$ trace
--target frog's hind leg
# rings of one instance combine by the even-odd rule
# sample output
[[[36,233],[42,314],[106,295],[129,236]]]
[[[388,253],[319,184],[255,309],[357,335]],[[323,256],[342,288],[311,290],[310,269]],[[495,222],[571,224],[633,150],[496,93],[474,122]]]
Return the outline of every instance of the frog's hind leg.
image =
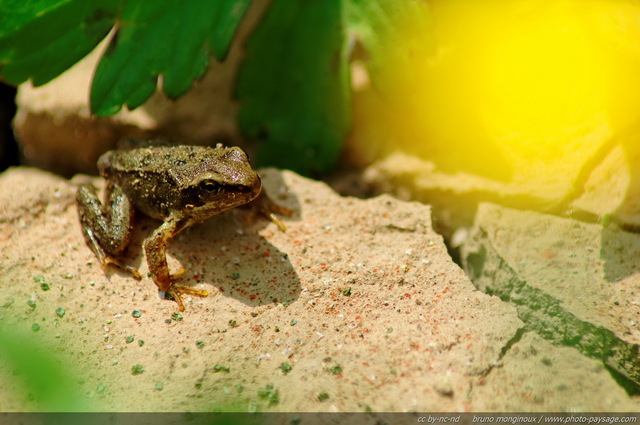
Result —
[[[251,212],[246,221],[254,221],[256,212],[261,214],[275,224],[282,232],[286,232],[286,225],[278,218],[276,214],[280,214],[289,217],[293,214],[293,211],[277,204],[270,199],[263,189],[260,194],[251,202],[243,206],[250,209]]]
[[[116,185],[108,185],[107,190],[107,200],[110,208],[106,209],[98,197],[95,188],[89,184],[83,184],[78,187],[76,198],[81,225],[86,242],[97,257],[103,269],[111,265],[115,266],[131,274],[135,278],[139,280],[141,276],[136,268],[126,265],[114,256],[122,252],[129,242],[133,217],[133,207],[122,191]]]
[[[137,269],[124,263],[117,258],[110,255],[105,251],[99,243],[95,235],[91,229],[85,227],[83,229],[83,233],[88,244],[98,259],[103,269],[105,269],[109,266],[113,266],[129,273],[137,280],[141,280],[142,277]]]

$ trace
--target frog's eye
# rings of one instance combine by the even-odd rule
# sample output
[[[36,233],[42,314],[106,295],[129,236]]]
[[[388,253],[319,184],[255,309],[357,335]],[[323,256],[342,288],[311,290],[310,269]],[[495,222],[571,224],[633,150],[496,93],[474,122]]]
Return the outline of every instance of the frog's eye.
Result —
[[[221,189],[220,185],[215,182],[216,181],[210,180],[205,180],[200,183],[201,188],[210,193],[218,193]]]

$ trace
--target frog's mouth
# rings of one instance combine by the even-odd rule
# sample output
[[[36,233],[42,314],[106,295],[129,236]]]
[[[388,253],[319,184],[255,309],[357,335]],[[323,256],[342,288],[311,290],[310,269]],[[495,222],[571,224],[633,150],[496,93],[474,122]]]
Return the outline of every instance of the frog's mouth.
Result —
[[[261,183],[257,185],[252,187],[240,185],[236,186],[230,186],[228,190],[222,192],[222,197],[228,195],[232,205],[231,204],[230,208],[244,204],[250,202],[259,196],[262,187]]]

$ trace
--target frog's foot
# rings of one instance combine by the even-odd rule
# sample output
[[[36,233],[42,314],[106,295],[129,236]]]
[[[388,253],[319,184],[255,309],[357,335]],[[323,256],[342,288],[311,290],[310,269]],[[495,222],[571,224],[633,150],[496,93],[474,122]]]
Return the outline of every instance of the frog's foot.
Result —
[[[95,254],[103,270],[106,270],[109,266],[113,266],[131,274],[136,280],[141,280],[142,278],[137,268],[132,267],[124,263],[117,258],[107,253],[103,247],[99,243],[94,233],[89,227],[83,227],[83,233],[90,247]]]
[[[282,232],[286,232],[286,227],[282,221],[277,217],[275,213],[287,216],[292,216],[292,211],[284,207],[274,204],[272,204],[272,208],[268,211],[260,209],[260,212],[276,225]]]
[[[185,294],[194,296],[203,297],[207,297],[209,293],[205,290],[199,290],[187,287],[176,285],[171,285],[166,293],[178,304],[179,311],[185,311],[184,305],[182,301],[181,295]]]
[[[141,280],[142,277],[137,269],[124,263],[117,259],[107,255],[101,258],[99,256],[99,260],[104,271],[108,266],[113,266],[131,274],[136,280]]]
[[[270,220],[282,231],[286,231],[286,227],[282,221],[278,218],[276,214],[283,215],[288,217],[292,215],[293,211],[285,207],[283,207],[275,203],[268,197],[263,190],[259,196],[247,205],[248,207],[252,208],[253,213],[248,217],[248,221],[254,220],[255,212],[258,212]]]

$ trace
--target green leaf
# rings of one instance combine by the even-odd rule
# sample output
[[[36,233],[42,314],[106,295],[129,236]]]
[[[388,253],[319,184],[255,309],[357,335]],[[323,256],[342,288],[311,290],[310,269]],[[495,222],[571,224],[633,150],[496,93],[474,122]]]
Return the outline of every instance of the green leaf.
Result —
[[[247,46],[247,58],[239,72],[236,92],[242,104],[238,117],[241,130],[249,137],[263,142],[258,148],[259,165],[277,165],[307,174],[326,173],[334,163],[350,124],[348,55],[354,39],[358,39],[370,55],[369,67],[385,66],[385,60],[402,69],[409,61],[406,52],[394,52],[394,40],[401,35],[397,24],[424,25],[423,2],[388,0],[273,0]],[[0,78],[16,85],[31,78],[35,85],[45,84],[84,56],[116,25],[110,43],[97,67],[90,93],[91,111],[98,116],[114,114],[125,105],[132,110],[147,100],[161,79],[164,92],[171,98],[180,97],[202,75],[211,56],[222,61],[250,0],[193,0],[189,2],[178,0],[141,1],[137,0],[0,0]]]
[[[97,0],[89,2],[85,0],[40,0],[34,1],[0,0],[0,9],[2,13],[0,20],[0,77],[10,84],[19,84],[31,78],[35,86],[44,84],[59,75],[90,52],[107,34],[112,26],[120,0]]]
[[[248,5],[249,0],[200,0],[187,3],[177,0],[133,1],[129,0],[124,5],[114,37],[98,65],[91,88],[90,101],[92,112],[99,116],[111,115],[119,111],[124,104],[131,110],[145,102],[155,90],[159,75],[163,76],[163,90],[169,98],[177,98],[189,89],[194,79],[198,78],[204,73],[211,54],[221,60],[226,54],[232,37]]]
[[[257,151],[259,165],[273,165],[292,169],[305,174],[323,173],[329,171],[336,159],[343,139],[349,127],[349,94],[346,46],[342,21],[342,0],[273,0],[263,19],[247,44],[247,58],[239,72],[236,90],[241,104],[238,119],[242,131],[250,138],[262,142]]]
[[[169,98],[177,98],[189,89],[193,81],[202,75],[211,56],[221,61],[226,55],[234,33],[251,0],[195,0],[188,2],[177,0],[140,1],[136,0],[0,0],[0,78],[9,83],[17,85],[31,78],[35,86],[47,83],[88,54],[109,32],[115,24],[117,30],[97,68],[91,90],[90,99],[92,112],[100,116],[115,114],[126,104],[130,110],[140,105],[155,91],[159,76],[163,77],[163,89]]]

